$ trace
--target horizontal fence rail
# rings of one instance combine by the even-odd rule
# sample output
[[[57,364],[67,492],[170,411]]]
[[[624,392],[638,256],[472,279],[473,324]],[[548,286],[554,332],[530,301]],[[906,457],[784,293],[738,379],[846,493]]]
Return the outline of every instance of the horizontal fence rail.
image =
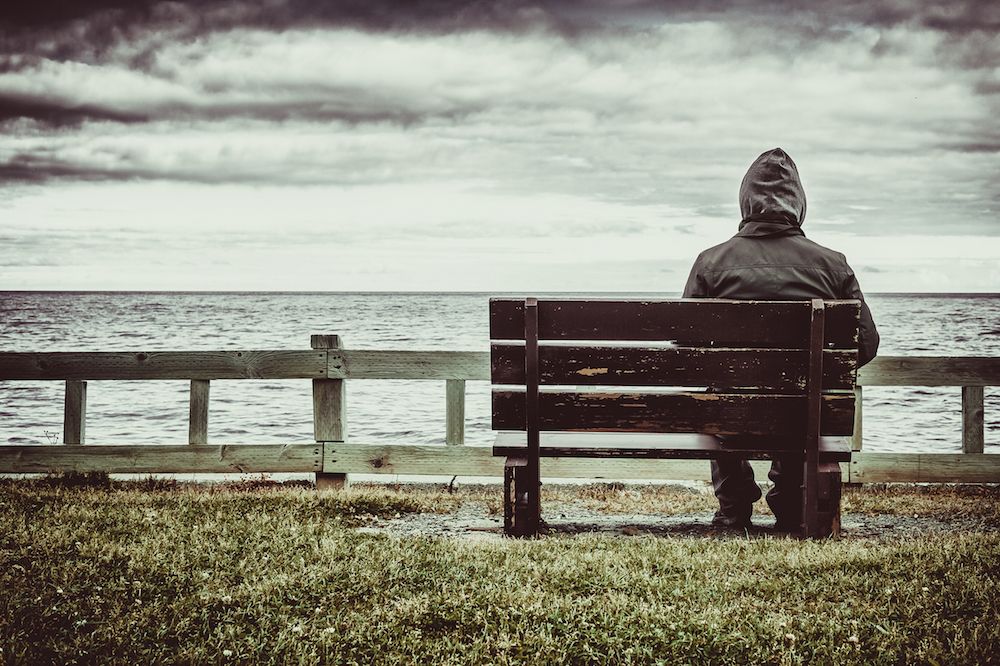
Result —
[[[120,473],[316,472],[318,487],[338,487],[346,484],[347,474],[503,476],[503,459],[492,456],[492,447],[464,446],[466,381],[490,381],[490,351],[345,350],[338,335],[316,335],[309,350],[146,351],[127,352],[0,352],[0,381],[65,380],[63,445],[0,445],[0,473],[42,473],[72,471],[102,471]],[[1000,357],[918,357],[888,356],[877,358],[859,370],[854,427],[854,451],[851,462],[842,466],[845,482],[1000,482],[1000,454],[984,454],[984,386],[1000,386]],[[94,445],[85,443],[87,380],[190,380],[189,445]],[[211,381],[237,379],[312,379],[315,441],[280,444],[229,443],[209,445],[207,433]],[[862,390],[867,386],[960,387],[962,392],[962,454],[862,452]],[[405,443],[347,443],[346,390],[349,379],[443,380],[446,400],[446,432],[442,446],[413,445]],[[701,460],[622,460],[610,465],[604,460],[553,458],[545,460],[545,477],[623,479],[708,479],[708,468]]]

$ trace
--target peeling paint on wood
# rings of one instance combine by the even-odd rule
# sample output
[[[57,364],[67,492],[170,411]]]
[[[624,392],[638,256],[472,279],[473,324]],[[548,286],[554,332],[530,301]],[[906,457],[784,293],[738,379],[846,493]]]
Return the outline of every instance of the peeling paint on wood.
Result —
[[[770,394],[686,392],[663,393],[565,392],[540,392],[541,420],[542,430],[554,431],[637,432],[681,432],[718,434],[803,435],[805,426],[805,396]],[[826,436],[845,436],[853,433],[854,392],[824,395],[822,403],[822,434]],[[493,430],[521,430],[525,428],[523,392],[495,388],[493,392]]]
[[[785,392],[801,392],[805,390],[808,351],[796,350],[661,347],[647,348],[630,346],[573,344],[569,345],[541,345],[539,349],[539,376],[541,385],[703,386],[726,388],[747,388]],[[491,347],[491,377],[494,384],[524,384],[524,345],[494,343]],[[857,350],[829,350],[824,353],[824,389],[851,390],[855,384]]]

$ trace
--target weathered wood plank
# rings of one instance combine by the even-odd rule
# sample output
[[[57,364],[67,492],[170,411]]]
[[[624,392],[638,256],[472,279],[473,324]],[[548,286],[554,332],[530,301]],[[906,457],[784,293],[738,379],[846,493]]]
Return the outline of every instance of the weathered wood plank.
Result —
[[[140,379],[275,379],[325,377],[327,373],[327,360],[325,351],[257,350],[221,351],[82,352],[8,352],[0,353],[0,380],[90,379],[94,380],[113,379],[127,380]]]
[[[544,457],[645,458],[656,459],[685,458],[712,459],[733,456],[748,459],[770,459],[791,454],[804,454],[803,441],[780,440],[768,440],[750,443],[745,440],[736,445],[726,446],[713,436],[696,434],[610,433],[582,433],[550,432],[541,434],[540,455]],[[819,457],[823,462],[849,461],[851,456],[849,439],[841,437],[820,437]],[[503,456],[523,455],[527,448],[525,432],[500,432],[496,438],[493,449],[494,455]]]
[[[350,473],[483,476],[502,477],[503,458],[492,456],[492,447],[464,447],[329,443],[324,446],[309,444],[158,445],[119,446],[89,445],[82,447],[50,446],[0,446],[0,473],[40,473],[104,471],[111,473],[311,472],[322,468]],[[1000,483],[1000,454],[937,454],[881,453],[864,451],[855,453],[850,464],[850,481],[858,482]],[[541,472],[545,478],[652,479],[705,480],[709,478],[708,465],[698,459],[685,461],[629,459],[611,461],[600,459],[546,458]],[[753,462],[758,477],[763,478],[767,469],[767,462]]]
[[[490,353],[474,351],[404,351],[382,350],[343,350],[339,362],[331,352],[330,377],[346,377],[366,379],[447,379],[490,380]],[[991,357],[920,357],[880,356],[858,370],[858,385],[910,386],[1000,386],[1000,359]],[[340,363],[349,368],[349,373],[334,363]]]
[[[317,443],[302,444],[236,444],[205,446],[199,445],[91,445],[77,447],[55,446],[0,446],[0,473],[42,473],[103,471],[110,473],[193,473],[312,472],[322,469],[322,445]]]
[[[963,386],[962,391],[962,414],[963,422],[962,445],[963,453],[982,454],[984,450],[984,388],[980,386]]]
[[[65,385],[64,410],[63,443],[70,445],[82,445],[85,440],[87,392],[87,381],[75,380],[66,380]]]
[[[310,347],[313,349],[339,349],[341,345],[339,335],[333,334],[311,334],[310,339]]]
[[[1000,386],[1000,357],[879,356],[858,370],[858,383],[865,386]]]
[[[334,379],[313,379],[313,388],[314,434],[316,441],[344,441],[346,437],[346,389],[344,385],[344,380]]]
[[[346,437],[346,386],[343,379],[313,379],[313,400],[314,436],[317,441],[344,441]],[[334,350],[340,346],[339,336],[313,336],[313,344],[330,344]]]
[[[852,437],[852,450],[857,451],[862,450],[863,442],[863,392],[861,386],[855,386],[855,393],[854,431]]]
[[[190,382],[189,411],[189,444],[196,445],[207,445],[208,433],[208,425],[210,381],[206,380],[195,379]]]
[[[0,352],[0,380],[125,379],[287,379],[315,377],[377,379],[449,379],[488,380],[490,376],[490,352],[462,351],[345,350],[330,354],[328,370],[325,351],[279,351],[88,352]],[[1000,357],[917,357],[880,356],[858,370],[858,384],[868,386],[1000,386]]]
[[[489,356],[488,352],[458,351],[343,350],[337,354],[331,352],[330,377],[362,379],[451,379],[480,380],[489,378]]]
[[[464,444],[465,412],[465,401],[466,391],[465,380],[449,379],[446,383],[446,444],[460,446]]]
[[[347,436],[346,388],[345,380],[338,378],[325,378],[312,380],[313,403],[314,436],[318,443],[329,442],[343,442]],[[321,469],[315,475],[316,490],[335,490],[344,488],[350,483],[346,474],[338,472],[329,473]],[[340,335],[311,335],[311,344],[314,349],[329,350],[327,358],[329,364],[331,356],[337,357],[341,346]],[[338,363],[340,359],[335,359],[333,363]]]
[[[879,452],[861,451],[853,454],[850,466],[850,482],[855,483],[883,482],[962,483],[1000,483],[1000,454],[947,454]]]
[[[560,299],[539,301],[539,339],[590,340],[678,341],[688,346],[766,347],[803,348],[809,332],[810,306],[808,301],[771,302],[707,299],[685,300],[623,300]],[[827,329],[825,339],[827,346],[849,349],[857,349],[857,325],[861,305],[856,301],[827,301]],[[490,339],[495,340],[524,340],[523,299],[490,299]]]
[[[809,353],[804,350],[587,346],[575,345],[543,345],[539,347],[540,381],[544,385],[697,386],[750,388],[787,392],[805,392]],[[491,379],[494,384],[524,384],[524,345],[492,344],[491,349]],[[854,385],[857,350],[829,350],[824,353],[824,389],[852,389]]]
[[[695,432],[713,434],[805,435],[805,396],[690,392],[660,393],[581,392],[545,391],[540,393],[541,429],[552,431]],[[824,395],[821,435],[830,436],[850,435],[853,431],[853,393]],[[523,391],[493,390],[493,430],[521,430],[525,428],[525,404]]]
[[[325,444],[324,469],[340,469],[347,473],[442,476],[451,475],[502,478],[504,458],[492,455],[492,447],[474,446],[455,447],[441,446],[418,446],[383,444]],[[563,478],[585,478],[611,480],[710,480],[710,467],[705,460],[674,460],[618,459],[614,460],[567,458],[546,458],[541,465],[542,477],[550,479]],[[758,478],[765,478],[770,465],[769,461],[750,461]]]

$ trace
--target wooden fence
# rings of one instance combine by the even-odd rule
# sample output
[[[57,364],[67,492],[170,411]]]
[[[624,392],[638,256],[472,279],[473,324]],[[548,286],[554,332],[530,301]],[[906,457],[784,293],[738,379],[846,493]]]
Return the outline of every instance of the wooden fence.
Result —
[[[0,473],[43,473],[73,471],[105,471],[115,473],[315,472],[318,488],[342,486],[348,473],[502,477],[502,459],[493,457],[489,446],[464,446],[465,386],[467,381],[489,381],[489,352],[464,351],[400,351],[344,349],[337,335],[313,335],[311,350],[245,351],[0,353],[0,380],[65,380],[63,445],[0,445]],[[1000,386],[1000,357],[879,357],[859,371],[859,397],[865,386],[962,386],[962,454],[869,452],[862,450],[862,409],[858,400],[852,463],[842,466],[846,482],[1000,482],[1000,454],[984,454],[984,386]],[[189,445],[85,445],[87,380],[138,380],[173,379],[190,381]],[[312,379],[314,441],[276,444],[229,443],[209,445],[207,434],[210,382],[217,379]],[[348,442],[346,416],[346,381],[350,379],[443,380],[446,393],[446,444],[442,446]],[[544,475],[551,478],[707,479],[709,466],[702,461],[624,459],[610,466],[606,460],[553,458],[545,460]]]

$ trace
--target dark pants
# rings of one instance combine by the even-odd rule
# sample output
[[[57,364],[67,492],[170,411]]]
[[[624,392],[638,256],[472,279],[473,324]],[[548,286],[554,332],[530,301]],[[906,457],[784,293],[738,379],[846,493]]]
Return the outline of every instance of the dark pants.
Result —
[[[711,471],[714,490],[720,505],[719,513],[729,518],[749,519],[752,511],[752,504],[761,497],[761,491],[755,482],[752,468],[746,460],[726,458],[711,461]],[[774,486],[767,494],[766,500],[779,523],[796,526],[801,522],[802,506],[803,456],[799,455],[790,455],[774,458],[768,476]],[[727,438],[725,442],[726,447],[737,448],[740,442]]]

